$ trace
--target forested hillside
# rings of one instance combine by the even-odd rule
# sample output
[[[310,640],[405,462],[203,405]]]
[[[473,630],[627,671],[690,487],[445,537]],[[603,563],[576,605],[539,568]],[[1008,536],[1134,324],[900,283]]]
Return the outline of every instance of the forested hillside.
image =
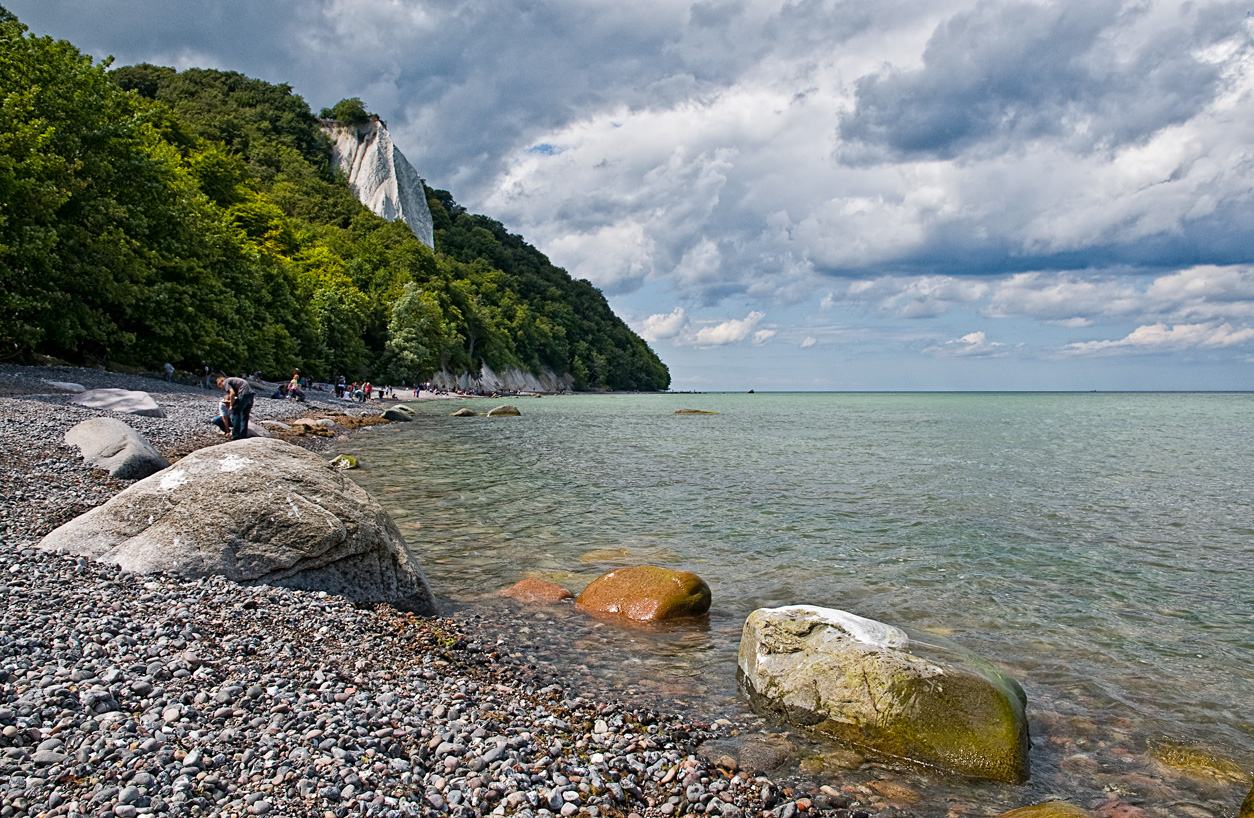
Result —
[[[359,204],[331,164],[330,143],[304,100],[285,85],[273,85],[231,72],[138,65],[109,71],[63,41],[30,36],[17,20],[0,8],[0,285],[0,357],[17,361],[39,352],[88,363],[108,360],[151,368],[167,360],[190,369],[203,362],[227,371],[284,375],[294,366],[323,379],[339,375],[414,382],[438,370],[478,372],[480,365],[573,374],[577,389],[666,389],[670,375],[656,355],[611,311],[599,290],[553,266],[543,254],[487,217],[468,214],[444,191],[427,189],[436,229],[434,253],[401,222],[388,223]]]

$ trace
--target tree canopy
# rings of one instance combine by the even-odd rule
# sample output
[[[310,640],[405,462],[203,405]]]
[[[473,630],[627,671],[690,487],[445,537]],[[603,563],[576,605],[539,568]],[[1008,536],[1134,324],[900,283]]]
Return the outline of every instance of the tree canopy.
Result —
[[[477,372],[482,365],[573,375],[577,389],[666,389],[670,380],[665,365],[611,310],[599,290],[552,265],[545,255],[489,217],[469,214],[446,191],[426,189],[435,224],[436,250],[424,246],[403,223],[384,221],[360,205],[332,164],[330,142],[304,100],[289,88],[223,71],[138,65],[110,70],[63,41],[33,36],[0,6],[0,355],[16,360],[37,352],[80,361],[110,360],[148,367],[168,360],[191,369],[204,361],[220,369],[282,375],[296,366],[315,376],[420,381],[440,370]],[[357,97],[321,112],[346,125],[371,115]]]

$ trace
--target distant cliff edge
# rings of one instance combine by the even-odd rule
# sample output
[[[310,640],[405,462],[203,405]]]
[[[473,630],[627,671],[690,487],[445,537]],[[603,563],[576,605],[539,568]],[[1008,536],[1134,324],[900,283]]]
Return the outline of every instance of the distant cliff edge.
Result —
[[[363,123],[350,125],[324,120],[320,127],[333,141],[333,160],[337,168],[345,173],[351,190],[361,202],[377,215],[390,221],[403,220],[425,245],[434,248],[433,220],[428,206],[422,181],[417,172],[393,142],[384,124],[375,117]]]

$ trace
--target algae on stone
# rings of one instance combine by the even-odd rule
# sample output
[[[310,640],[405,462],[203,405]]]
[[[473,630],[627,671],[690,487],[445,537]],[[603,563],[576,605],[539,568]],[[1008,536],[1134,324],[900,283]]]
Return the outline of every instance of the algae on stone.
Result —
[[[996,818],[1094,818],[1094,814],[1087,810],[1063,801],[1051,801],[1014,809],[1001,814]]]
[[[905,635],[900,630],[842,612],[806,606],[754,610],[745,623],[738,660],[738,678],[756,710],[772,713],[791,723],[805,726],[881,755],[910,760],[965,775],[1017,783],[1028,779],[1028,733],[1023,690],[1015,681],[981,658],[970,655],[925,658],[906,652]]]

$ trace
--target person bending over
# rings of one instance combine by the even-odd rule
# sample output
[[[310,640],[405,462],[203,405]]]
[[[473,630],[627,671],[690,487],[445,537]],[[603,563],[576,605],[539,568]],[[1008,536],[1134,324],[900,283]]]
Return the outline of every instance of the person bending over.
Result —
[[[231,414],[231,433],[233,441],[247,437],[249,417],[254,399],[254,393],[247,381],[241,378],[229,377],[219,377],[216,384],[227,393],[227,399]]]

